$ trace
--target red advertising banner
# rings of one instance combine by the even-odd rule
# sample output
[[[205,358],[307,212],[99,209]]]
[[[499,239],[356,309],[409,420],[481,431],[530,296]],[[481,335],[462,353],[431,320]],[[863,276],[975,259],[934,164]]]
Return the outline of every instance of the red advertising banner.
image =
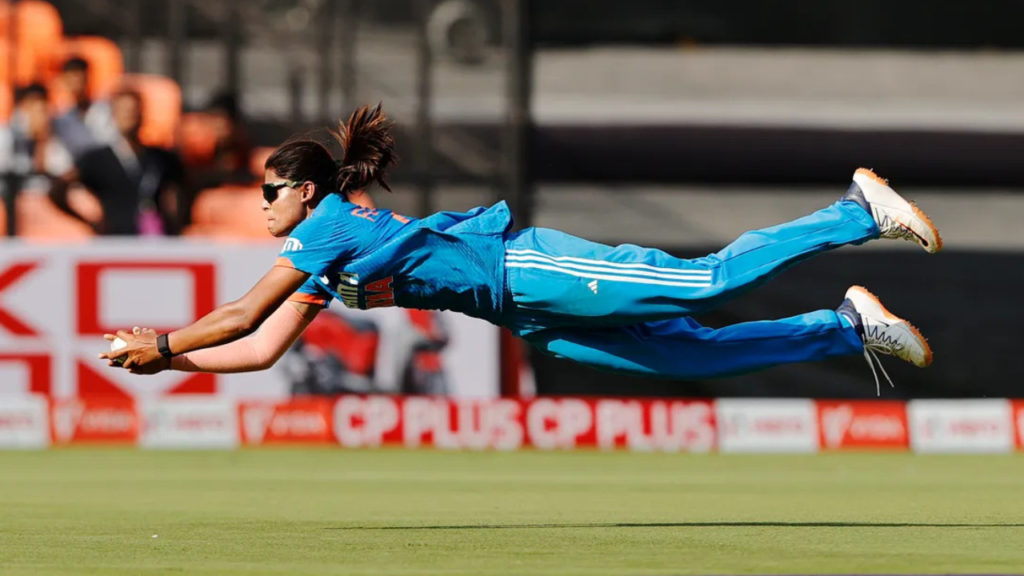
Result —
[[[140,417],[134,401],[126,397],[105,397],[76,398],[51,402],[51,422],[54,444],[89,443],[116,443],[133,444],[137,442],[141,428]]]
[[[820,441],[821,448],[827,450],[862,449],[906,449],[909,445],[909,437],[905,404],[897,401],[865,401],[859,402],[817,401],[818,410]]]
[[[249,445],[308,443],[328,443],[333,441],[332,409],[333,403],[332,399],[311,397],[307,399],[298,398],[286,403],[262,402],[244,402],[239,405],[239,419],[242,443]]]
[[[370,447],[384,445],[400,445],[408,448],[431,447],[446,449],[486,449],[513,450],[528,446],[545,450],[597,447],[605,449],[624,448],[639,451],[687,451],[704,452],[714,449],[716,437],[713,405],[706,401],[644,400],[545,398],[528,401],[506,399],[486,400],[458,400],[425,397],[347,396],[339,399],[334,407],[334,428],[337,441],[344,447]]]
[[[53,399],[40,394],[6,395],[0,403],[0,448],[45,448],[51,444],[114,443],[150,448],[232,448],[242,445],[334,444],[352,449],[385,446],[455,450],[565,450],[584,449],[677,452],[805,452],[847,450],[912,450],[916,452],[1001,452],[1024,449],[1024,401],[1001,400],[821,401],[806,399],[766,400],[749,399],[689,400],[595,398],[478,399],[462,400],[443,397],[383,395],[301,396],[283,401],[241,401],[202,394],[173,394],[139,401],[120,395]]]
[[[1024,450],[1024,400],[1017,400],[1012,402],[1012,415],[1015,433],[1016,447],[1019,450]]]

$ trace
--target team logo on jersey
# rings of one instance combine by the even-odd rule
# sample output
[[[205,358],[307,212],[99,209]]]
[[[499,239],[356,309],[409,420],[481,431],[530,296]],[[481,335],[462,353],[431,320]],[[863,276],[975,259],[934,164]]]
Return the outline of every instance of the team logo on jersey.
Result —
[[[299,251],[303,249],[303,244],[299,240],[295,238],[290,237],[285,240],[282,250],[282,253]]]
[[[346,273],[339,273],[339,282],[334,288],[345,306],[349,308],[366,310],[375,308],[396,306],[393,287],[393,277],[389,277],[362,285],[358,274]],[[329,287],[331,283],[325,282]]]

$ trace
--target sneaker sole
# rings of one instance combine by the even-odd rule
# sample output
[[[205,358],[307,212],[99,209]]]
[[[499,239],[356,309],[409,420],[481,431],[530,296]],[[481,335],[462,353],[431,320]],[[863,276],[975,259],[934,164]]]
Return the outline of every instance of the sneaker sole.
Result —
[[[936,253],[942,250],[943,246],[943,241],[939,231],[932,221],[914,202],[903,199],[908,203],[916,217],[928,228],[935,240],[930,246],[924,247],[927,252],[932,253]],[[859,168],[854,175],[862,175],[877,183],[890,189],[887,181],[876,174],[872,170],[865,168]],[[900,195],[894,191],[894,194]]]
[[[933,360],[933,353],[927,340],[919,330],[912,324],[908,321],[891,313],[881,302],[879,298],[862,286],[853,286],[848,291],[854,291],[871,300],[878,306],[882,313],[888,320],[901,323],[907,327],[922,346],[924,350],[924,364],[918,366],[923,368],[930,366]]]

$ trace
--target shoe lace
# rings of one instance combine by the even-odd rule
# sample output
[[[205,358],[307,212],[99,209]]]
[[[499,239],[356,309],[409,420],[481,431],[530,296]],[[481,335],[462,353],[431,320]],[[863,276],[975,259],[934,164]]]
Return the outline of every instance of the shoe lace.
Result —
[[[909,228],[886,214],[882,214],[879,226],[879,230],[882,235],[889,238],[897,238],[902,239],[917,240],[917,235]]]
[[[880,398],[880,380],[876,368],[876,363],[886,380],[889,382],[891,387],[894,388],[894,383],[885,370],[884,366],[872,346],[865,344],[864,349],[864,356],[868,364],[872,371],[876,384],[876,393]]]

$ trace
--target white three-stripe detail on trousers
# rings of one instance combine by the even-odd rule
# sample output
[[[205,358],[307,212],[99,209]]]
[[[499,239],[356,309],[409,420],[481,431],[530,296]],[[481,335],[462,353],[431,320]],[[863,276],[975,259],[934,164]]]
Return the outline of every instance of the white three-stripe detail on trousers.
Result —
[[[561,273],[581,278],[621,282],[679,287],[707,287],[711,285],[711,270],[684,270],[656,267],[640,263],[618,263],[564,256],[556,257],[532,250],[508,250],[506,254],[506,267],[544,270]]]

